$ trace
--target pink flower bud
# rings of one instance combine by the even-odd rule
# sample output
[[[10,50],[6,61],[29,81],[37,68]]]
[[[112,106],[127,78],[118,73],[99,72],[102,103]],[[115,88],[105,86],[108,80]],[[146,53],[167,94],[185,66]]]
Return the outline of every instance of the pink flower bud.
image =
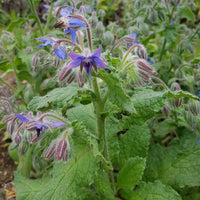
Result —
[[[150,74],[156,75],[157,74],[156,70],[152,67],[151,66],[146,60],[142,59],[138,59],[136,63],[137,67],[142,70]]]
[[[63,158],[64,158],[65,153],[67,146],[67,141],[65,139],[61,139],[58,144],[56,150],[55,156],[55,160],[58,161],[62,159]]]
[[[142,79],[143,80],[146,82],[149,82],[151,79],[149,75],[145,72],[141,70],[139,70],[139,75]]]
[[[21,142],[21,134],[20,133],[16,133],[14,136],[14,141],[17,145],[18,147]]]
[[[168,117],[170,112],[170,108],[166,105],[162,107],[161,112],[167,117]]]
[[[47,149],[44,155],[44,156],[46,159],[50,159],[53,158],[56,148],[56,143],[54,140]]]
[[[147,53],[146,48],[142,45],[137,45],[140,46],[135,48],[135,53],[138,57],[146,60],[147,58]]]
[[[78,74],[77,80],[79,87],[83,87],[84,84],[83,79],[83,75],[81,71],[79,71]]]

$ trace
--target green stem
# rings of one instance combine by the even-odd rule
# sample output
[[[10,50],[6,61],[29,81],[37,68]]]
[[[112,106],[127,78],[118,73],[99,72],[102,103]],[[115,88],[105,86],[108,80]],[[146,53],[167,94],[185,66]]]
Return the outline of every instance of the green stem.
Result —
[[[167,41],[165,37],[162,47],[161,52],[159,58],[159,63],[162,59],[165,48],[166,44]]]
[[[32,0],[29,0],[28,2],[32,12],[34,15],[38,25],[40,32],[42,36],[44,35],[40,20],[36,11],[34,4]]]
[[[18,89],[21,90],[21,83],[19,79],[17,74],[17,70],[15,65],[13,61],[9,55],[7,53],[5,49],[1,46],[0,45],[0,49],[3,53],[3,55],[6,59],[7,57],[7,59],[10,63],[13,69],[15,76],[17,84]]]
[[[47,34],[50,22],[52,14],[53,8],[53,3],[51,3],[51,5],[49,13],[47,20],[47,21],[44,33],[45,33],[45,36]]]
[[[0,82],[1,82],[7,86],[8,87],[15,92],[17,91],[13,86],[7,83],[1,78],[0,77]]]
[[[104,105],[106,101],[107,97],[107,95],[105,95],[103,101],[101,97],[101,96],[97,82],[97,81],[96,77],[93,77],[92,82],[94,92],[96,96],[96,100],[95,104],[96,112],[97,125],[98,137],[101,141],[102,138],[104,142],[104,149],[103,154],[107,161],[110,162],[110,159],[109,154],[107,141],[105,131],[105,123],[104,119],[101,115],[101,114],[104,110]],[[110,182],[112,185],[112,189],[113,187],[114,192],[116,192],[115,183],[113,172],[109,169],[106,168],[106,171],[109,177]]]

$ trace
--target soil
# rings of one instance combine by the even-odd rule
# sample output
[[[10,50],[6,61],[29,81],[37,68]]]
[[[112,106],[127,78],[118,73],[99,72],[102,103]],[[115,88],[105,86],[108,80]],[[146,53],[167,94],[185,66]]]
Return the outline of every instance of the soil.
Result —
[[[9,144],[11,141],[9,139],[5,140],[3,140],[4,136],[4,133],[1,129],[0,132],[0,198],[3,194],[3,191],[4,185],[8,183],[13,181],[14,175],[15,174],[13,174],[17,167],[13,160],[11,159],[8,153],[8,148]]]

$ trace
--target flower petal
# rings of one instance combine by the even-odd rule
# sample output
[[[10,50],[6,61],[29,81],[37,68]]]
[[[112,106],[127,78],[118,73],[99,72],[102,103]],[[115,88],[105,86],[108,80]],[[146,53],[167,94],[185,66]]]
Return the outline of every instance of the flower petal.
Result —
[[[83,59],[79,58],[75,60],[70,63],[66,71],[68,71],[81,65],[82,60]]]
[[[134,39],[138,38],[137,37],[137,33],[135,32],[131,34],[131,37]]]
[[[82,60],[84,57],[79,55],[80,54],[73,53],[69,53],[66,55],[70,56],[72,60],[75,60],[79,58],[79,56]]]
[[[79,19],[71,18],[69,20],[69,25],[72,26],[77,26],[85,28],[86,27]]]
[[[100,57],[101,55],[101,53],[102,45],[99,45],[98,49],[96,51],[92,56]]]
[[[67,34],[70,32],[69,29],[70,28],[66,29],[68,30],[64,29],[64,33]]]
[[[51,126],[55,128],[55,127],[66,126],[66,124],[62,122],[58,121],[60,122],[50,123]]]
[[[91,76],[92,64],[93,66],[92,62],[88,62],[90,63],[83,63],[84,68],[89,76]]]
[[[31,121],[25,117],[24,116],[20,114],[16,114],[16,115],[20,121],[25,122]]]
[[[70,8],[66,7],[67,8],[63,8],[60,13],[62,17],[68,17],[72,11],[73,9],[74,8]],[[67,14],[66,12],[67,10]]]
[[[72,39],[72,43],[74,43],[76,39],[76,30],[69,28],[69,31]]]
[[[93,60],[95,64],[96,67],[100,68],[109,69],[108,66],[107,68],[103,61],[99,58],[98,57],[94,57]]]
[[[55,52],[56,56],[64,61],[65,61],[66,57],[66,53],[65,52],[62,48],[59,48],[55,50]]]

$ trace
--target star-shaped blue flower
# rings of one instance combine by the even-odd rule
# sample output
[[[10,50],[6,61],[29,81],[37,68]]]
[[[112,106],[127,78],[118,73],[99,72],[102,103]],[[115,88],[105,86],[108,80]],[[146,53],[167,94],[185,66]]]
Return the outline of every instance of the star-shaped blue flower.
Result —
[[[65,34],[70,33],[72,40],[73,44],[75,42],[76,38],[76,32],[79,28],[83,27],[81,28],[86,28],[86,27],[81,20],[74,18],[69,16],[71,13],[73,9],[74,8],[70,8],[66,7],[68,8],[63,8],[60,13],[61,14],[61,18],[59,20],[55,25],[56,28],[61,27],[59,28],[64,28],[64,32]]]
[[[67,69],[67,71],[68,71],[79,66],[82,68],[80,69],[82,72],[83,67],[84,68],[88,75],[91,76],[91,71],[93,66],[96,73],[97,72],[97,68],[101,68],[108,69],[110,68],[106,67],[104,63],[100,57],[101,55],[101,45],[100,45],[96,52],[90,56],[86,57],[75,53],[69,53],[68,55],[71,57],[72,61],[69,65]]]
[[[53,47],[54,52],[56,56],[64,61],[65,61],[66,57],[66,55],[65,50],[60,47],[58,43],[58,45],[55,45],[56,41],[53,41],[49,39],[45,39],[40,37],[39,38],[35,38],[38,40],[43,42],[43,44],[38,45],[38,47],[42,47],[50,45],[52,47]]]

